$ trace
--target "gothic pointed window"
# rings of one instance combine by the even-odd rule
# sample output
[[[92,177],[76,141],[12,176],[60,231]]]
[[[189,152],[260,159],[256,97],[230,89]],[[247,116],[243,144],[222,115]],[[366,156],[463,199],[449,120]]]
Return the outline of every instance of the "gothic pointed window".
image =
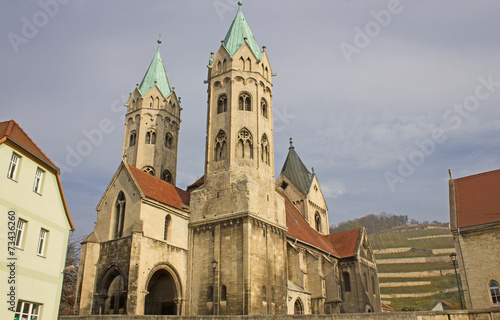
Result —
[[[270,165],[269,145],[269,143],[266,134],[264,134],[261,139],[261,161],[266,164],[269,165]]]
[[[240,56],[239,63],[240,61],[242,68],[240,69],[244,71],[246,70],[245,61],[242,56],[241,58]]]
[[[222,69],[224,69],[221,71],[226,72],[227,70],[227,61],[225,58],[223,61]]]
[[[245,93],[241,93],[239,97],[239,110],[246,111],[251,111],[251,98],[249,94]]]
[[[253,159],[253,147],[252,136],[248,129],[244,128],[243,127],[238,134],[237,143],[236,154],[238,158],[245,159]]]
[[[173,144],[173,138],[172,134],[168,132],[167,134],[166,132],[165,139],[165,147],[169,149],[172,149],[173,145],[172,142]]]
[[[162,180],[169,183],[172,183],[172,175],[169,170],[164,170],[162,174],[161,179]]]
[[[321,217],[318,211],[316,211],[315,216],[315,228],[319,233],[321,230]]]
[[[217,114],[219,114],[227,111],[227,96],[225,95],[221,95],[218,100],[217,109]]]
[[[118,238],[123,236],[124,222],[125,212],[125,208],[126,202],[124,194],[121,190],[120,192],[115,203],[114,227],[114,237],[112,238]]]
[[[226,159],[227,153],[227,140],[225,132],[222,130],[220,130],[216,137],[215,144],[215,150],[214,161],[218,161]]]
[[[303,305],[300,299],[301,298],[297,298],[297,299],[294,304],[294,314],[302,314],[304,313],[303,309]]]
[[[136,142],[136,131],[132,131],[130,135],[129,143],[129,147],[135,146]]]

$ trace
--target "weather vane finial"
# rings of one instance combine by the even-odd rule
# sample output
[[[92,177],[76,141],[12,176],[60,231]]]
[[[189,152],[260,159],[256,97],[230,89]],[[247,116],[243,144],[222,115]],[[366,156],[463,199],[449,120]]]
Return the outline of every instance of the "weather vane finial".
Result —
[[[242,1],[238,1],[238,5],[241,6],[242,6],[243,2],[242,4]]]
[[[161,33],[159,33],[159,37],[157,41],[158,44],[161,44],[162,43],[161,38]]]
[[[289,138],[290,148],[294,148],[293,145],[292,137]]]

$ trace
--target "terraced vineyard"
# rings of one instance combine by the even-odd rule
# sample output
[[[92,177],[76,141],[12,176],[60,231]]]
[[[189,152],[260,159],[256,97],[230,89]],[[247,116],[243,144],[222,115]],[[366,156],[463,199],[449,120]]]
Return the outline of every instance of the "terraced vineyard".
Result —
[[[459,307],[458,293],[453,265],[448,255],[455,251],[451,234],[448,228],[430,228],[422,226],[409,226],[395,229],[386,232],[370,235],[369,239],[374,252],[377,263],[382,301],[396,311],[400,311],[404,308],[418,310],[431,310],[441,299]]]

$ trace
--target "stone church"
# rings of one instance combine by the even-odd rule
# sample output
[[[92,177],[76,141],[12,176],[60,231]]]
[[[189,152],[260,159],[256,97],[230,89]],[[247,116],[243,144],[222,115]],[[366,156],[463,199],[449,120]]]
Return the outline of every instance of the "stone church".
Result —
[[[142,81],[130,95],[127,106],[123,150],[123,159],[98,205],[95,229],[82,243],[78,275],[75,314],[189,315],[321,314],[351,312],[381,312],[381,305],[376,264],[364,229],[329,235],[328,209],[315,173],[308,170],[290,142],[288,155],[277,180],[274,173],[273,108],[273,74],[265,46],[260,49],[243,15],[241,5],[217,53],[211,55],[208,66],[208,98],[204,176],[184,190],[176,187],[177,150],[182,106],[170,84],[158,49]]]

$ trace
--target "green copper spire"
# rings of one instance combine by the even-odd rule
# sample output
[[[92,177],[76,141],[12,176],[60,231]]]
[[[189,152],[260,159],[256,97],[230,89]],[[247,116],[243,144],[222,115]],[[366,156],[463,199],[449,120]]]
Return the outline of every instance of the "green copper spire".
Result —
[[[161,40],[158,40],[158,49],[139,87],[139,90],[142,95],[146,94],[152,87],[156,84],[162,94],[165,98],[169,96],[172,92],[167,76],[161,56],[160,52],[160,48]]]
[[[260,50],[258,45],[242,12],[241,7],[241,0],[238,4],[240,6],[230,28],[227,33],[224,40],[224,46],[232,57],[237,51],[244,43],[246,37],[246,41],[257,58],[257,60],[261,58],[263,54]]]

